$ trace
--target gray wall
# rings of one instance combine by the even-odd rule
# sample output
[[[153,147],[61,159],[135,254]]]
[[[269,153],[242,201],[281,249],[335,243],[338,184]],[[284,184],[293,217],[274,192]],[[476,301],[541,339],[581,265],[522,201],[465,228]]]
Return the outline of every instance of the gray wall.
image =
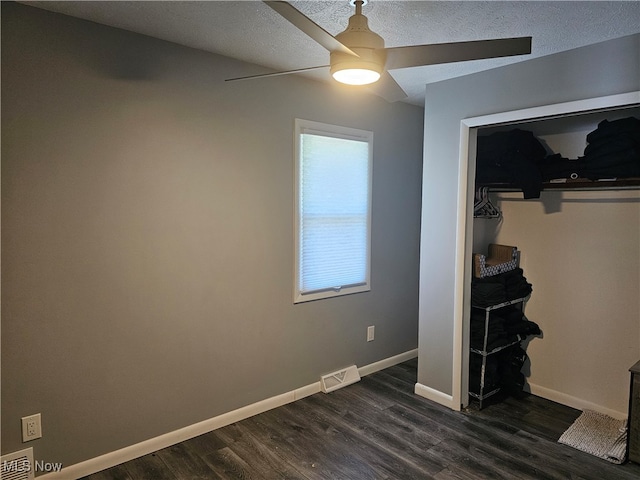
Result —
[[[453,391],[453,358],[454,290],[465,286],[461,283],[456,285],[455,271],[456,225],[458,212],[467,210],[465,205],[458,205],[457,195],[459,168],[460,121],[465,118],[633,91],[640,89],[640,35],[634,35],[451,80],[428,85],[426,89],[423,179],[423,195],[421,249],[419,344],[418,383],[450,396]]]
[[[174,430],[319,380],[320,375],[354,363],[361,366],[417,348],[419,249],[423,109],[405,104],[390,104],[372,96],[292,76],[226,84],[222,79],[259,72],[257,66],[21,5],[2,2],[2,453],[33,446],[36,459],[73,464]],[[293,306],[293,126],[295,117],[374,131],[372,292]],[[21,444],[20,417],[42,412],[44,438]],[[376,325],[376,341],[366,343],[366,326]]]

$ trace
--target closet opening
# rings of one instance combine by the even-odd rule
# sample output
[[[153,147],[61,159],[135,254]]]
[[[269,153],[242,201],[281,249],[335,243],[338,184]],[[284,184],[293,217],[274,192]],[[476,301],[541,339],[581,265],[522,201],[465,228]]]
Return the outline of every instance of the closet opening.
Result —
[[[582,100],[466,119],[461,122],[458,234],[456,256],[456,309],[454,335],[454,400],[464,408],[469,405],[469,384],[471,293],[474,253],[486,253],[489,244],[516,246],[519,252],[519,266],[532,286],[532,294],[526,305],[525,316],[540,327],[541,334],[528,339],[525,344],[529,359],[523,370],[526,378],[525,391],[579,409],[593,409],[616,417],[627,416],[629,369],[640,357],[640,305],[637,293],[640,288],[640,180],[624,181],[618,179],[583,185],[559,182],[543,187],[539,197],[524,199],[523,190],[509,186],[476,190],[477,137],[518,129],[532,132],[548,151],[572,160],[583,155],[587,135],[603,120],[611,121],[631,117],[640,118],[640,91],[626,94]],[[486,218],[474,218],[474,206],[480,200],[486,200]]]

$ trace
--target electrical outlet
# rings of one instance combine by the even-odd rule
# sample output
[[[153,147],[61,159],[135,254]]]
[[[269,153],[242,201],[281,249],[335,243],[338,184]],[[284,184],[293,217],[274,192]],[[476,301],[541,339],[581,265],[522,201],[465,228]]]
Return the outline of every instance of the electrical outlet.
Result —
[[[43,437],[42,436],[41,417],[40,413],[28,416],[22,418],[22,438],[23,443]]]
[[[367,329],[367,342],[373,341],[375,337],[375,326],[369,326]]]

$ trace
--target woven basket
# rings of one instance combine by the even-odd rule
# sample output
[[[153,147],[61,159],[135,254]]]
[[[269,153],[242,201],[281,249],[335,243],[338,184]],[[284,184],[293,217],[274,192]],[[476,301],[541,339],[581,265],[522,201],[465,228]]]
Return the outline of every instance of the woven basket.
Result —
[[[513,270],[518,267],[518,254],[517,247],[497,244],[490,244],[488,248],[488,255],[478,254],[473,254],[474,268],[474,275],[477,279],[496,275]]]

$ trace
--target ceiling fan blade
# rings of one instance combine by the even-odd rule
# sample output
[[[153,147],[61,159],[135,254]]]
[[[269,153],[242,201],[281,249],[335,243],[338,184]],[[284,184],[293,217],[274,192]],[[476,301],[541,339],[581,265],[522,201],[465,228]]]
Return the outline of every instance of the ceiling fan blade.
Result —
[[[401,100],[407,97],[407,95],[390,74],[386,70],[377,82],[367,86],[370,91],[391,103]]]
[[[454,62],[493,58],[527,54],[531,53],[531,43],[532,37],[511,38],[435,44],[385,48],[387,55],[386,68],[391,69],[412,67]]]
[[[358,55],[340,42],[328,32],[314,22],[290,4],[284,1],[265,1],[264,2],[291,23],[321,45],[331,52],[338,51],[358,57]]]
[[[330,65],[324,65],[322,66],[308,67],[299,69],[284,71],[272,72],[263,74],[259,74],[247,76],[225,79],[225,81],[233,81],[246,80],[260,78],[270,77],[291,74],[299,73],[323,68],[328,68]]]

